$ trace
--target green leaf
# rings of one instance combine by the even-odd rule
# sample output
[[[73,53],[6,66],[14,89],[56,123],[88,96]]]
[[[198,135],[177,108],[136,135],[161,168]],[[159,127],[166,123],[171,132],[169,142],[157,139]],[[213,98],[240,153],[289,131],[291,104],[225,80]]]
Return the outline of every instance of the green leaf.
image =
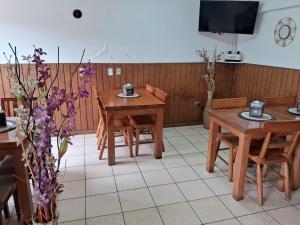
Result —
[[[48,93],[47,91],[43,91],[38,98],[40,100],[46,97]]]
[[[68,138],[64,138],[62,142],[60,143],[59,152],[59,158],[62,158],[67,151],[68,147],[68,146],[70,142]]]

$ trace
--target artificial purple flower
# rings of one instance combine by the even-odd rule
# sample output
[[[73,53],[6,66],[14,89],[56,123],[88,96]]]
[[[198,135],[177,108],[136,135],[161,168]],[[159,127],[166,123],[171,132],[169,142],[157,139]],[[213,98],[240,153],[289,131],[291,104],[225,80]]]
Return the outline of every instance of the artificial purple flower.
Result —
[[[38,105],[35,109],[33,114],[32,117],[35,121],[39,123],[40,122],[46,120],[48,117],[47,111],[43,109],[39,106]]]
[[[92,77],[95,73],[95,69],[89,63],[79,70],[80,78],[80,83],[76,89],[69,88],[70,90],[63,89],[56,86],[52,86],[51,90],[48,90],[47,84],[51,78],[49,66],[44,61],[43,56],[47,54],[40,48],[35,48],[34,53],[32,57],[32,61],[35,65],[36,70],[37,88],[38,93],[47,93],[47,96],[40,96],[36,104],[31,108],[29,118],[33,118],[33,126],[32,133],[27,136],[32,136],[33,153],[29,157],[31,160],[29,164],[33,172],[34,184],[34,191],[37,201],[37,207],[49,208],[49,203],[56,199],[56,195],[62,192],[63,188],[63,185],[59,184],[57,178],[60,170],[58,170],[60,159],[56,160],[52,152],[52,148],[51,137],[58,137],[58,149],[59,147],[60,140],[65,139],[70,140],[76,127],[76,103],[79,98],[85,98],[89,96],[87,85],[92,81]],[[57,114],[61,114],[61,120],[60,124],[56,123],[55,118]]]

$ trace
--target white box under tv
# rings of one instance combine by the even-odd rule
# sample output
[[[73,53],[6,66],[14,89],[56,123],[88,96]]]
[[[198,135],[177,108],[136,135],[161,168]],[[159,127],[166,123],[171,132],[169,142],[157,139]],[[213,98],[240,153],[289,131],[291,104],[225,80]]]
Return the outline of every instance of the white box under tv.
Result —
[[[225,61],[228,62],[242,62],[242,56],[239,52],[237,53],[233,53],[229,52],[225,54]]]

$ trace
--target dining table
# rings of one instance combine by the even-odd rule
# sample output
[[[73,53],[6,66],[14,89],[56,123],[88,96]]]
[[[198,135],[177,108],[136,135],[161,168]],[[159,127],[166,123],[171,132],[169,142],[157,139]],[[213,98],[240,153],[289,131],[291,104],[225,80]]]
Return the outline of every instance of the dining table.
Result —
[[[243,111],[249,111],[249,108],[233,108],[229,109],[212,110],[209,115],[211,115],[209,132],[208,151],[206,168],[209,173],[214,172],[215,163],[218,152],[218,143],[217,139],[218,133],[221,129],[225,129],[226,131],[231,133],[239,138],[238,148],[234,165],[233,180],[233,198],[237,200],[242,200],[244,197],[244,189],[245,181],[248,165],[248,160],[250,145],[252,140],[265,138],[265,134],[263,131],[263,122],[251,121],[240,117],[239,113]],[[273,119],[277,121],[288,120],[298,120],[300,117],[294,115],[288,112],[288,106],[272,106],[265,108],[264,112],[273,116]],[[299,188],[300,184],[300,143],[299,143],[295,152],[294,159],[292,165],[293,174],[291,178],[292,186],[295,189]]]
[[[0,159],[8,155],[12,155],[13,159],[14,168],[14,172],[16,177],[16,183],[17,189],[19,196],[21,212],[21,217],[24,224],[29,224],[33,215],[33,207],[31,191],[27,169],[26,169],[22,160],[22,147],[17,145],[16,130],[13,130],[8,132],[0,133]]]
[[[143,89],[135,89],[135,93],[139,95],[136,97],[120,97],[121,89],[111,89],[107,90],[98,91],[98,95],[103,106],[106,116],[107,125],[108,143],[108,165],[115,165],[116,162],[115,157],[115,145],[114,122],[114,118],[121,117],[140,115],[153,115],[155,119],[155,123],[154,128],[155,132],[154,149],[154,157],[158,159],[162,158],[163,142],[163,131],[164,109],[165,103],[155,96],[149,92]]]

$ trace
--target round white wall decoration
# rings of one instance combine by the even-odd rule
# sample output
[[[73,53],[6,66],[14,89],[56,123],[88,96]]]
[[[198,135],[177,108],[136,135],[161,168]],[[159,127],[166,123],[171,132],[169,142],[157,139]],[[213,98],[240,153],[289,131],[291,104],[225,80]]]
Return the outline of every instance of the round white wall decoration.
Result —
[[[296,34],[296,25],[295,20],[289,17],[286,17],[282,19],[277,23],[274,33],[274,37],[277,44],[281,47],[285,47],[289,45],[294,39]]]

